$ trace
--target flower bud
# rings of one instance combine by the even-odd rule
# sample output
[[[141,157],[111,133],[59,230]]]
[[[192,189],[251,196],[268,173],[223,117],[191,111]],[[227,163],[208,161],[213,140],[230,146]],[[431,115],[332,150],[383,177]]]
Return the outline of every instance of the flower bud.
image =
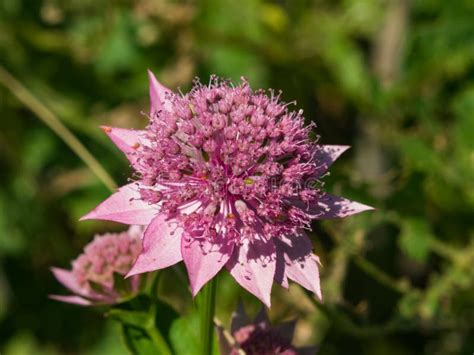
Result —
[[[110,233],[95,236],[94,240],[85,247],[83,253],[72,262],[72,271],[58,268],[52,268],[52,272],[58,281],[75,294],[68,296],[53,295],[49,297],[60,301],[82,305],[117,304],[137,294],[142,280],[140,275],[135,276],[125,279],[125,275],[129,272],[134,262],[141,250],[141,238],[143,231],[142,227],[133,226],[127,231],[116,234]]]

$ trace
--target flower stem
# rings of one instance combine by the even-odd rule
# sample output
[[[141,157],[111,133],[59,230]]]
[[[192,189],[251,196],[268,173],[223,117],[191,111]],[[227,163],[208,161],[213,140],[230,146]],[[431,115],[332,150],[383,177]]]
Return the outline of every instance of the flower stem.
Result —
[[[199,304],[198,302],[200,316],[201,334],[201,348],[200,355],[212,355],[213,344],[214,326],[213,322],[215,307],[215,303],[217,280],[215,276],[208,284],[204,287],[199,296]]]

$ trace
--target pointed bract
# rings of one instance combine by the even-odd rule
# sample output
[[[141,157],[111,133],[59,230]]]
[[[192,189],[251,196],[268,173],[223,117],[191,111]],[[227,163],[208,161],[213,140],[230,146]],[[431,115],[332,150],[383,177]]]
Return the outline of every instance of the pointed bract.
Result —
[[[157,213],[157,208],[142,200],[136,183],[132,183],[119,188],[119,190],[104,201],[93,210],[81,218],[80,220],[88,220],[93,219],[113,221],[126,224],[143,225],[148,225]]]
[[[50,295],[49,298],[57,301],[83,306],[88,306],[92,305],[92,302],[82,297],[73,295],[64,296],[60,295]]]
[[[234,253],[228,264],[229,269],[231,274],[238,283],[262,301],[268,307],[272,306],[270,297],[275,271],[275,262],[276,256],[274,243],[271,241],[257,241],[251,242],[245,241],[241,246],[234,249]]]
[[[150,115],[151,117],[157,112],[161,111],[163,108],[169,110],[171,106],[170,102],[166,99],[167,94],[172,94],[172,91],[167,88],[158,81],[152,71],[148,70],[149,83],[150,107]]]
[[[298,283],[303,287],[316,294],[321,301],[322,297],[319,273],[319,259],[312,252],[312,244],[308,237],[304,234],[294,235],[295,236],[282,237],[275,243],[278,250],[283,254],[285,267],[285,275],[290,279]]]
[[[193,296],[195,296],[204,285],[219,272],[229,259],[232,253],[234,247],[233,244],[225,243],[211,243],[207,240],[203,240],[201,241],[189,238],[182,238],[181,245],[181,253],[187,269]]]
[[[344,152],[350,148],[350,146],[344,145],[318,145],[319,152],[318,157],[318,167],[315,173],[315,176],[321,176],[327,172],[330,167]]]
[[[152,220],[144,232],[143,241],[143,247],[142,251],[135,262],[132,268],[127,275],[127,277],[138,274],[165,268],[175,264],[182,260],[181,249],[181,238],[183,230],[174,220],[166,220],[165,216],[160,214]]]
[[[135,130],[119,128],[114,127],[102,126],[103,130],[117,147],[126,155],[131,164],[135,169],[139,169],[137,162],[138,156],[137,151],[141,150],[145,146],[150,144],[149,140],[146,137],[146,131],[140,130]]]
[[[295,261],[291,264],[287,266],[286,271],[288,278],[296,282],[305,288],[312,292],[316,294],[319,299],[322,300],[322,295],[320,283],[319,267],[317,261],[316,256],[312,254],[301,261]]]
[[[321,193],[316,202],[310,204],[309,209],[306,210],[307,213],[317,219],[324,219],[343,218],[366,211],[373,210],[374,208],[339,196],[335,196],[327,193]]]
[[[85,296],[87,295],[78,283],[77,279],[73,273],[71,271],[59,268],[53,267],[52,266],[51,270],[56,279],[64,286],[74,293]]]

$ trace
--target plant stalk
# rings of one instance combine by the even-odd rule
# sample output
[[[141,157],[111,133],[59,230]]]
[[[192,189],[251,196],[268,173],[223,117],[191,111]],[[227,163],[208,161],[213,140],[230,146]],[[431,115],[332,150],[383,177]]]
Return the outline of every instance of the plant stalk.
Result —
[[[199,302],[198,303],[200,316],[201,336],[201,344],[200,355],[212,355],[213,344],[214,328],[214,323],[213,323],[215,308],[215,304],[217,281],[215,276],[207,285],[205,285],[199,296]]]

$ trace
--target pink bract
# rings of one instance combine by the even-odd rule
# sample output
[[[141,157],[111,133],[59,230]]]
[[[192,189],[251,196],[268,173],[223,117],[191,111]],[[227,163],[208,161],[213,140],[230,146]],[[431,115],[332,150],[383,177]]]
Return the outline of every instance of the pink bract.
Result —
[[[183,260],[187,268],[193,296],[225,266],[238,283],[269,306],[271,289],[274,281],[287,288],[289,278],[321,297],[319,277],[319,259],[312,253],[312,245],[304,231],[310,229],[311,220],[344,217],[372,209],[368,206],[320,191],[320,179],[326,174],[329,167],[348,147],[344,146],[318,145],[308,137],[313,125],[305,126],[302,111],[293,112],[272,92],[252,91],[245,78],[239,86],[212,76],[208,86],[196,82],[188,94],[177,94],[166,88],[149,71],[151,107],[149,124],[145,130],[131,130],[119,128],[103,127],[107,135],[126,155],[135,171],[136,181],[124,186],[81,219],[100,219],[147,226],[144,234],[143,249],[128,276],[164,268]]]
[[[132,226],[128,231],[121,233],[110,233],[96,236],[84,249],[83,254],[79,255],[72,263],[72,271],[58,268],[52,268],[52,272],[58,281],[71,291],[74,295],[53,295],[49,297],[62,302],[72,303],[85,306],[118,303],[136,294],[139,290],[141,277],[137,275],[129,279],[123,279],[129,271],[141,250],[141,237],[143,233],[143,226]]]

